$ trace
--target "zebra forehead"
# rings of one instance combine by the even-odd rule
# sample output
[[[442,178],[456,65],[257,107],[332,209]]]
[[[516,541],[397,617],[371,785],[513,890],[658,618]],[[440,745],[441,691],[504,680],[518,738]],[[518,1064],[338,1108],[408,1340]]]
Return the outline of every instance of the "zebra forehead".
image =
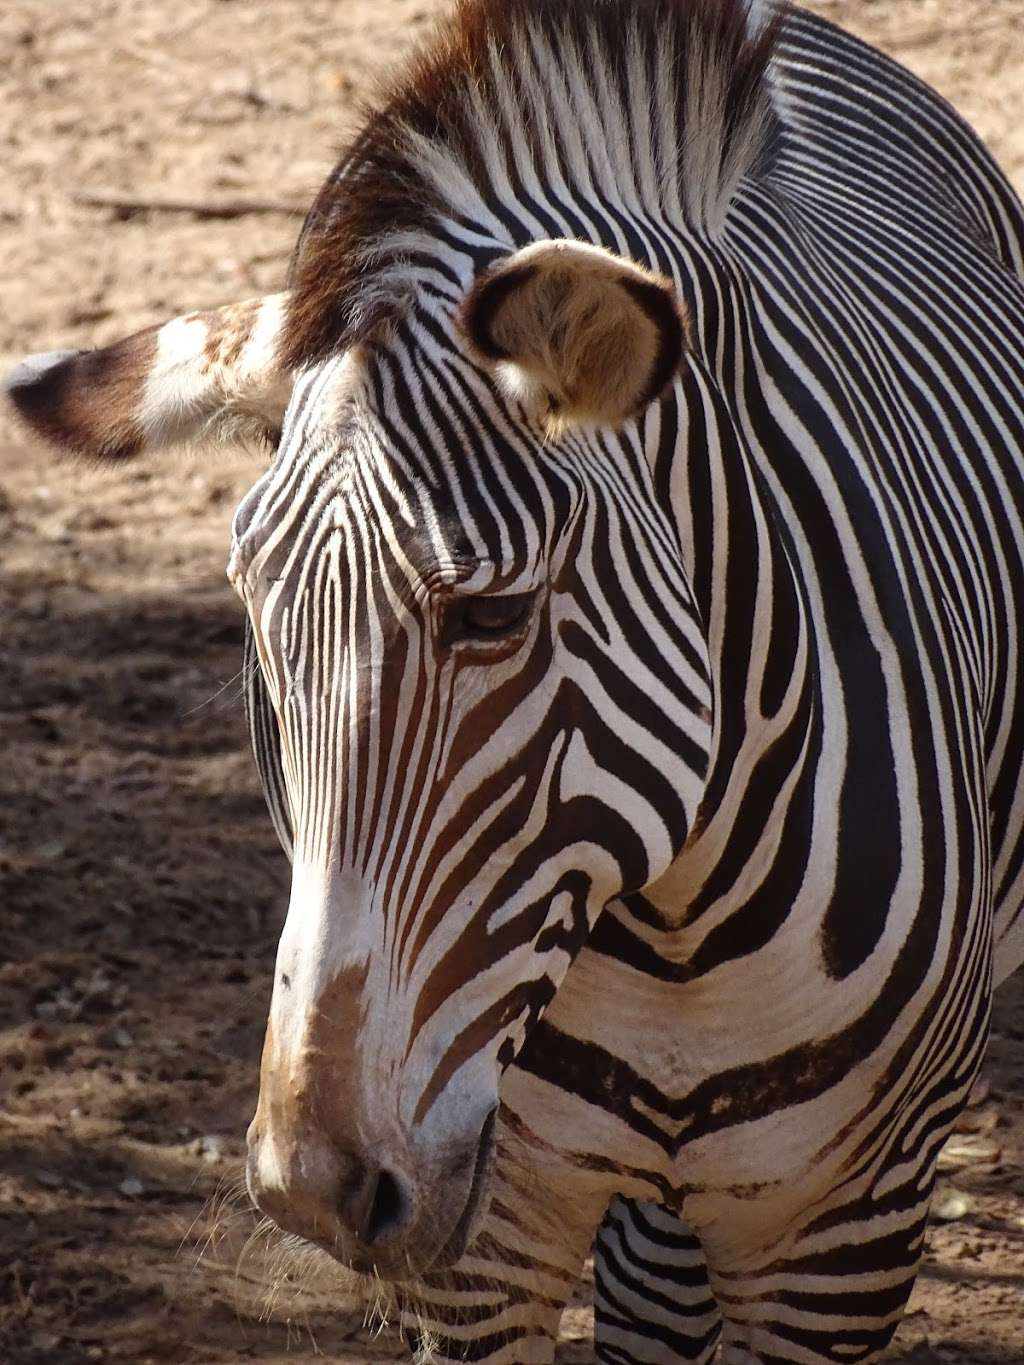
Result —
[[[406,307],[419,279],[416,265],[433,246],[469,236],[465,253],[475,269],[531,239],[515,203],[501,203],[499,186],[532,181],[531,192],[579,176],[583,190],[596,165],[652,201],[643,206],[657,215],[673,204],[696,226],[716,231],[742,178],[766,161],[776,114],[768,73],[786,6],[773,0],[460,0],[452,19],[394,80],[321,190],[304,227],[292,266],[292,296],[282,347],[285,364],[298,369],[381,332]],[[635,183],[635,148],[643,147],[652,169],[644,184]]]
[[[382,513],[381,496],[411,529],[422,525],[424,515],[453,513],[456,504],[472,502],[478,487],[466,478],[467,467],[499,466],[517,505],[544,480],[538,468],[545,455],[541,429],[512,418],[504,406],[495,402],[487,383],[454,338],[410,316],[378,344],[353,347],[341,357],[314,365],[296,382],[273,469],[256,486],[235,517],[236,536],[256,521],[255,504],[283,507],[279,493],[287,479],[291,484],[285,510],[292,505],[323,506],[328,500],[368,494],[372,485],[377,513]],[[490,499],[502,503],[500,485],[490,488]],[[477,419],[485,406],[489,419],[483,424]]]
[[[234,518],[228,577],[242,594],[262,604],[270,594],[282,601],[301,588],[315,596],[361,577],[404,598],[425,589],[470,588],[522,575],[524,558],[534,562],[539,527],[551,518],[525,518],[522,483],[515,498],[500,499],[493,487],[486,501],[491,523],[485,535],[476,523],[479,490],[466,486],[458,455],[442,440],[422,440],[422,426],[430,424],[420,409],[421,432],[402,436],[369,404],[345,407],[314,381],[289,410],[276,460],[240,503]],[[510,521],[517,523],[516,542],[529,540],[530,548],[510,557],[506,542]]]

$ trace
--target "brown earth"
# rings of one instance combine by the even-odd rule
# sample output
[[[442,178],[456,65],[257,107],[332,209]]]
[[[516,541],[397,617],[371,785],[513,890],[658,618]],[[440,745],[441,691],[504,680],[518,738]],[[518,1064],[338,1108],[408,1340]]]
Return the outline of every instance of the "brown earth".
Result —
[[[237,678],[242,619],[223,577],[229,514],[258,467],[252,458],[156,459],[115,474],[62,466],[7,426],[0,433],[0,1233],[0,1365],[307,1360],[319,1352],[348,1365],[399,1356],[392,1339],[367,1336],[337,1283],[274,1263],[237,1199],[203,1207],[218,1185],[229,1192],[240,1168],[287,870],[269,829],[245,744]],[[35,349],[95,344],[176,312],[260,293],[280,283],[299,217],[261,210],[233,219],[205,216],[209,207],[238,197],[301,206],[310,199],[375,72],[428,25],[438,0],[8,0],[0,13],[0,239],[3,249],[0,367]],[[927,1265],[891,1360],[964,1365],[1020,1365],[1024,1356],[1024,981],[1019,976],[1001,998],[984,1086],[947,1161]],[[819,8],[875,40],[937,84],[982,131],[1018,185],[1024,189],[1024,0],[819,0]],[[590,1360],[585,1308],[567,1314],[561,1361]],[[190,212],[96,206],[96,194],[192,202]]]

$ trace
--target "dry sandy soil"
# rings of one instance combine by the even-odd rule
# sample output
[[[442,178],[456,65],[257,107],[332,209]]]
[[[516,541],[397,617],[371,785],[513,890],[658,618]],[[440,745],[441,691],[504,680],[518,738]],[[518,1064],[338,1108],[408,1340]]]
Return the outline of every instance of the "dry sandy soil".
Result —
[[[399,1357],[394,1341],[362,1332],[361,1315],[338,1310],[341,1290],[269,1264],[248,1215],[229,1200],[221,1213],[203,1206],[236,1176],[255,1092],[257,1059],[286,877],[246,751],[237,681],[242,620],[222,575],[231,509],[257,470],[252,458],[160,459],[113,474],[65,467],[7,427],[0,431],[0,1087],[0,1365],[308,1360],[320,1352],[346,1364]],[[6,0],[0,11],[0,366],[32,350],[95,344],[176,312],[259,293],[280,284],[302,206],[312,196],[376,71],[428,26],[438,0]],[[1020,1365],[1024,1352],[1024,982],[1018,977],[1001,1000],[985,1083],[947,1160],[926,1269],[891,1359],[921,1364]],[[819,0],[819,8],[881,44],[937,84],[982,131],[1020,188],[1024,188],[1024,0]],[[283,206],[230,218],[90,203],[108,194],[218,205],[244,197]],[[567,1314],[561,1361],[590,1360],[586,1309]]]

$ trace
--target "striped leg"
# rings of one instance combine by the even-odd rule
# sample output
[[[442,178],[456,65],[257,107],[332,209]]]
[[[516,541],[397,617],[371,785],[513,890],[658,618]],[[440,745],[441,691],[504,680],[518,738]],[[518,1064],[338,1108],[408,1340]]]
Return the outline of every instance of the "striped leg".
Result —
[[[597,1360],[612,1365],[666,1365],[670,1362],[690,1362],[700,1365],[711,1360],[718,1340],[721,1317],[709,1284],[701,1245],[679,1217],[660,1205],[618,1198],[612,1201],[598,1234],[594,1261],[595,1351]]]
[[[700,1228],[711,1281],[724,1315],[722,1365],[877,1365],[883,1358],[902,1317],[920,1267],[938,1154],[976,1078],[987,1036],[987,999],[974,1011],[962,1009],[953,1037],[959,1056],[952,1065],[939,1050],[931,1082],[897,1105],[894,1119],[846,1161],[843,1179],[832,1178],[801,1214],[794,1206],[793,1191],[779,1188],[760,1195],[692,1196],[687,1211]],[[949,1034],[940,1033],[938,1047],[948,1045]]]
[[[435,1365],[451,1362],[476,1362],[488,1365],[552,1365],[562,1312],[577,1284],[607,1198],[570,1167],[544,1166],[544,1153],[518,1142],[511,1153],[499,1118],[499,1151],[488,1210],[478,1235],[453,1270],[428,1273],[405,1294],[398,1292],[403,1330],[419,1360]]]
[[[742,1254],[733,1268],[722,1269],[712,1235],[708,1248],[712,1282],[724,1315],[722,1365],[874,1365],[884,1357],[913,1287],[924,1242],[930,1183],[925,1173],[923,1197],[916,1179],[844,1203],[835,1197],[822,1204],[804,1226],[770,1246],[764,1246],[756,1259]]]

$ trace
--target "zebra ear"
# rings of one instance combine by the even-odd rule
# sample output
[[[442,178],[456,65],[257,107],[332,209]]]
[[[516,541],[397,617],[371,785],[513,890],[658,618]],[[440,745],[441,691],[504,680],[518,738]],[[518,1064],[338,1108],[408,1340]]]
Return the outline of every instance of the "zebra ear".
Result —
[[[64,450],[103,460],[121,460],[156,447],[201,440],[226,441],[253,436],[270,438],[276,445],[293,377],[278,364],[277,352],[287,295],[278,294],[207,312],[185,315],[96,350],[54,352],[30,357],[7,374],[3,388],[16,411],[36,434]]]
[[[558,430],[584,423],[619,427],[659,396],[675,376],[681,361],[688,331],[685,309],[671,282],[629,260],[592,245],[565,240],[538,243],[518,251],[482,274],[470,289],[458,317],[475,359],[494,372],[503,388]]]

